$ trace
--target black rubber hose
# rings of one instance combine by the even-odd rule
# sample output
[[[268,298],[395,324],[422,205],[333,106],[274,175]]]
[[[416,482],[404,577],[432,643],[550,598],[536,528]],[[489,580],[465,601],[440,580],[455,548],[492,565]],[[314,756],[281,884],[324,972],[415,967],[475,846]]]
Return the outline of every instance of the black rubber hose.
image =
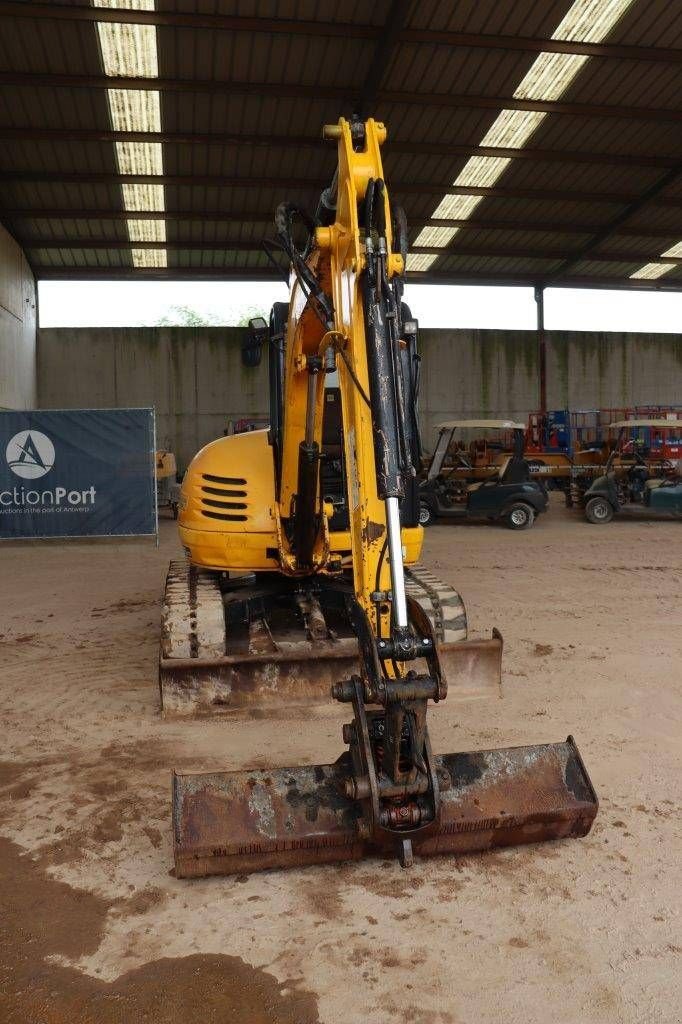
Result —
[[[374,203],[375,185],[375,180],[370,178],[368,182],[365,197],[364,219],[365,227],[365,236],[370,238],[372,228]]]
[[[404,209],[400,206],[396,206],[393,212],[394,217],[393,236],[393,252],[401,255],[405,264],[407,258],[408,242],[407,218]]]
[[[383,179],[377,179],[375,183],[375,196],[374,200],[376,208],[376,227],[378,236],[381,238],[385,237],[386,231],[386,223],[384,193],[385,187]]]

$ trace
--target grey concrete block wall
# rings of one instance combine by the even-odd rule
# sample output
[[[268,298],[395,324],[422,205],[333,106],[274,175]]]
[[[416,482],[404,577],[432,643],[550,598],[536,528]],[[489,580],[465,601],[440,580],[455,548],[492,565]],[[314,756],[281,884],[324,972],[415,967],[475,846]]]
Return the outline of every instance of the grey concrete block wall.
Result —
[[[156,406],[158,443],[170,443],[184,467],[201,445],[221,435],[229,419],[267,416],[268,399],[266,359],[257,370],[245,368],[241,362],[241,344],[245,328],[132,328],[44,329],[39,332],[38,357],[39,406],[45,408]],[[421,334],[422,376],[420,411],[426,447],[432,446],[436,426],[444,419],[459,417],[515,418],[523,421],[539,404],[537,335],[530,331],[424,330]],[[549,408],[585,408],[630,406],[638,404],[682,404],[682,335],[603,334],[582,332],[547,332],[547,391]]]
[[[531,331],[458,330],[426,329],[420,332],[419,340],[422,359],[422,381],[420,397],[420,412],[425,446],[431,446],[438,423],[450,418],[512,418],[525,419],[529,411],[537,409],[539,402],[538,361],[537,335]]]
[[[39,333],[38,365],[39,385],[39,404],[41,408],[89,408],[155,406],[158,445],[169,443],[184,467],[201,446],[221,435],[229,419],[267,415],[267,374],[265,362],[257,369],[244,369],[241,360],[241,340],[245,331],[239,328],[200,328],[165,327],[161,328],[132,328],[42,329]]]
[[[549,408],[615,408],[657,404],[682,404],[682,334],[657,334],[586,332],[547,332],[547,396]]]
[[[4,228],[0,224],[0,408],[11,409],[33,408],[36,403],[36,287],[33,275],[22,250]]]

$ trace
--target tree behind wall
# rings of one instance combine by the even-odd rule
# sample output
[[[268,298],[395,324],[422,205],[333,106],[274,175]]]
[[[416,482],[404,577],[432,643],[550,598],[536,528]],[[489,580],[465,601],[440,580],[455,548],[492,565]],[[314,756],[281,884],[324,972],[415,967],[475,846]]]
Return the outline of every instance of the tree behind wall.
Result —
[[[203,314],[188,306],[175,305],[170,307],[167,313],[156,322],[154,326],[183,326],[190,327],[213,326],[220,326],[219,322],[217,318],[211,314]]]
[[[171,326],[198,327],[225,326],[218,317],[213,314],[202,313],[191,307],[184,305],[174,305],[168,308],[168,312],[153,325],[162,327]],[[255,317],[263,317],[268,320],[270,315],[255,307],[250,307],[237,313],[237,319],[234,326],[247,327],[250,320]]]
[[[249,320],[260,317],[266,320],[266,324],[269,320],[270,313],[254,307],[249,307],[240,314],[235,326],[244,327],[249,327]]]

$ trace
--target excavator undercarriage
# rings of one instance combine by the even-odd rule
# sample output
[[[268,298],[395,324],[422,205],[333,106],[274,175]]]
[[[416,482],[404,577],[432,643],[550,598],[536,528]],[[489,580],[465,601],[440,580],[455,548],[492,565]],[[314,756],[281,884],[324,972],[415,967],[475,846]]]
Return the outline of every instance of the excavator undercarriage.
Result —
[[[323,578],[293,582],[275,574],[232,577],[200,570],[181,560],[170,563],[165,592],[159,674],[161,704],[164,717],[199,716],[220,713],[237,716],[256,710],[260,715],[301,707],[329,707],[330,687],[340,678],[360,671],[358,642],[342,599],[353,590],[349,580],[342,589]],[[406,592],[428,618],[448,677],[455,682],[449,699],[500,696],[502,639],[496,630],[489,639],[467,639],[466,612],[460,594],[417,563],[405,570]]]
[[[330,697],[353,713],[341,732],[347,750],[332,763],[299,767],[173,775],[173,822],[176,874],[181,877],[260,870],[355,859],[371,853],[395,853],[405,867],[417,856],[455,853],[587,834],[597,811],[597,799],[572,737],[562,743],[434,755],[427,727],[427,705],[500,695],[502,638],[496,630],[489,639],[468,639],[465,609],[457,592],[434,577],[419,561],[423,541],[415,470],[419,463],[417,326],[402,298],[408,244],[404,215],[389,203],[379,151],[387,132],[377,121],[341,120],[323,133],[338,143],[338,165],[331,187],[322,194],[315,218],[287,203],[276,212],[277,244],[290,260],[291,302],[276,305],[262,340],[269,350],[270,430],[215,440],[195,456],[181,487],[179,530],[189,561],[171,563],[166,589],[159,683],[164,714],[286,714],[308,718],[307,709],[330,706]],[[304,226],[304,248],[295,241],[294,221]],[[334,405],[341,412],[332,430],[327,410]]]

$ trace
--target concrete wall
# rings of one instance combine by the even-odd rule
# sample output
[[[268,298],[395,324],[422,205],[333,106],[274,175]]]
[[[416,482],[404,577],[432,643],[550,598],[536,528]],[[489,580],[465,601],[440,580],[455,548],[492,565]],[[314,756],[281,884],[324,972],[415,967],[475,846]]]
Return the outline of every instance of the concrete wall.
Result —
[[[425,446],[431,445],[437,425],[444,420],[454,418],[510,418],[522,420],[539,405],[538,356],[537,338],[534,332],[519,331],[465,330],[444,330],[428,329],[420,332],[419,340],[422,357],[422,382],[420,396],[420,413]]]
[[[183,467],[200,447],[222,434],[230,418],[267,415],[267,369],[265,359],[259,369],[245,369],[241,362],[241,339],[245,330],[237,328],[203,328],[166,327],[162,328],[130,328],[40,329],[38,353],[39,402],[40,408],[60,408],[155,407],[158,445],[169,443]]]
[[[266,362],[255,370],[242,367],[240,350],[243,328],[122,328],[118,329],[46,329],[39,331],[39,403],[41,408],[129,406],[156,406],[159,443],[169,440],[183,467],[201,445],[221,434],[229,418],[267,416]],[[531,331],[423,330],[420,336],[423,365],[420,409],[425,442],[430,447],[437,423],[455,417],[510,417],[522,420],[539,405],[537,338]],[[572,332],[547,332],[547,391],[549,408],[617,407],[659,403],[682,404],[682,335],[605,334]]]
[[[638,405],[682,404],[682,334],[658,334],[579,332],[547,332],[547,388],[549,408],[617,408]]]
[[[420,345],[423,358],[423,381],[420,406],[425,443],[430,443],[436,426],[442,420],[456,416],[526,419],[528,412],[539,408],[538,343],[535,331],[423,330],[420,334]],[[547,408],[617,408],[656,404],[682,404],[682,334],[655,334],[548,331],[546,335],[547,391]]]
[[[34,277],[21,248],[0,224],[0,408],[11,409],[33,408],[36,403],[36,290]]]

